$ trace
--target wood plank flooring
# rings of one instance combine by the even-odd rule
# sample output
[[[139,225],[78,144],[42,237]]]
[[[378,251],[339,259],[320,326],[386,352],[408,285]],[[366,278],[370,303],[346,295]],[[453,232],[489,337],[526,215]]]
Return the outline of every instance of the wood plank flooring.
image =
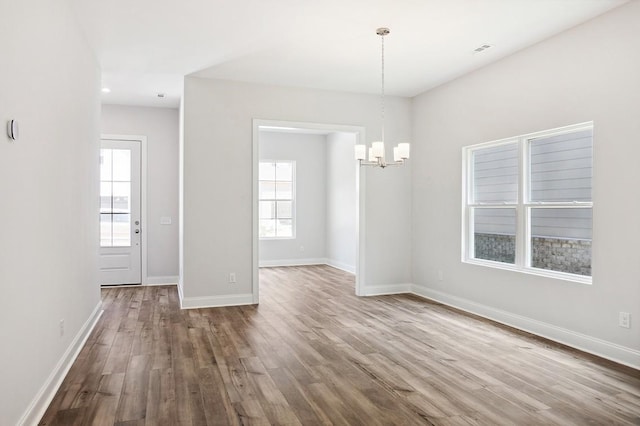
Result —
[[[458,311],[408,295],[361,298],[354,296],[354,276],[326,266],[261,269],[261,305],[180,311],[176,287],[103,288],[104,313],[39,424],[43,425],[220,425],[533,425],[640,424],[640,373]]]

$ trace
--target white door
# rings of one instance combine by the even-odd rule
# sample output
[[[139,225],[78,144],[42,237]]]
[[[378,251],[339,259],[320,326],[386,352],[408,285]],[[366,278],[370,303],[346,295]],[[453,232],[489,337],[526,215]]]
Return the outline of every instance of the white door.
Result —
[[[141,284],[141,239],[140,176],[141,172],[140,141],[102,139],[100,157],[100,246],[99,279],[101,285]]]

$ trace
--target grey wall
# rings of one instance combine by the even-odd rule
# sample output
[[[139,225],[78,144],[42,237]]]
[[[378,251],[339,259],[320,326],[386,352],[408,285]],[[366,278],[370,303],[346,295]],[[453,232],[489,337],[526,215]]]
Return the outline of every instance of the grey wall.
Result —
[[[640,265],[637,247],[640,236],[640,223],[637,219],[640,203],[637,189],[640,173],[637,161],[640,156],[638,108],[640,98],[640,2],[631,2],[595,19],[415,98],[413,103],[414,141],[412,162],[421,166],[413,168],[413,278],[421,292],[478,310],[504,316],[511,321],[528,323],[531,327],[558,333],[568,340],[585,342],[590,350],[611,350],[625,362],[640,366],[640,328],[635,322],[630,330],[618,326],[618,312],[630,312],[633,318],[640,318]],[[586,121],[594,121],[593,209],[593,283],[589,285],[461,263],[461,147]]]
[[[101,128],[103,134],[141,135],[147,137],[147,221],[145,225],[147,241],[147,283],[172,283],[177,281],[178,271],[178,232],[179,222],[178,213],[179,113],[177,109],[112,105],[102,105]],[[171,225],[160,225],[160,217],[170,217],[172,221]]]
[[[252,290],[252,122],[253,118],[289,121],[352,125],[365,127],[368,141],[380,138],[379,102],[376,96],[260,85],[191,77],[185,78],[184,116],[184,187],[181,200],[184,209],[183,258],[180,292],[185,296],[202,304],[246,301]],[[366,222],[361,230],[367,235],[363,251],[367,264],[360,277],[367,288],[410,282],[410,238],[411,196],[409,167],[381,170],[366,169],[360,172],[367,178],[363,198],[366,205]],[[388,97],[386,130],[387,140],[396,142],[409,140],[411,134],[410,99]],[[232,285],[227,282],[228,272],[237,272],[237,283]],[[225,158],[215,167],[211,166],[211,158]],[[218,206],[221,198],[228,204],[223,209]]]
[[[0,383],[0,425],[14,425],[22,420],[34,425],[61,372],[59,368],[82,341],[82,332],[99,312],[100,296],[97,280],[98,226],[99,101],[100,73],[94,55],[87,45],[66,2],[53,2],[44,0],[0,1],[0,16],[5,18],[0,28],[0,125],[0,189],[2,234],[0,238],[0,283],[2,287],[0,302],[0,364],[2,368]],[[3,128],[8,119],[19,120],[20,139],[10,143]],[[60,335],[59,320],[64,320],[64,335]]]
[[[356,191],[356,164],[352,158],[356,135],[342,132],[333,132],[326,136],[320,135],[263,131],[260,135],[260,160],[296,160],[296,239],[288,239],[260,240],[259,251],[261,266],[325,263],[355,273],[356,259],[356,208],[357,204]]]
[[[355,273],[356,261],[357,221],[356,164],[354,160],[354,147],[356,140],[356,135],[347,133],[337,132],[327,135],[326,155],[327,159],[326,168],[327,199],[326,206],[326,254],[327,262],[331,265]]]
[[[295,239],[270,239],[260,240],[259,247],[260,264],[265,265],[289,265],[299,263],[309,263],[323,262],[325,257],[325,216],[326,204],[325,163],[326,159],[325,152],[326,141],[325,136],[321,135],[260,131],[259,151],[260,160],[292,160],[296,162],[295,177]]]

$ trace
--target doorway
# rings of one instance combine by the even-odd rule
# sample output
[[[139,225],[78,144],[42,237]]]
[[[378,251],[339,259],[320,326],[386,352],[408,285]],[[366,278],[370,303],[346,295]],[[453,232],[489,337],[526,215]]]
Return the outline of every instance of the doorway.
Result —
[[[358,231],[364,223],[364,176],[353,157],[353,145],[365,140],[364,127],[310,123],[290,122],[255,119],[253,124],[253,267],[252,292],[254,304],[259,302],[259,266],[274,266],[316,264],[327,264],[355,274],[355,294],[360,295],[364,272],[363,233]],[[303,199],[295,194],[308,196],[308,192],[331,192],[331,185],[350,189],[352,194],[345,213],[352,220],[349,233],[352,253],[347,263],[336,262],[329,247],[341,247],[335,243],[335,236],[341,234],[344,221],[332,228],[328,226],[319,232],[326,232],[327,243],[324,258],[311,243],[315,238],[309,238],[305,241],[302,230],[323,227],[322,223],[303,223]],[[333,157],[338,159],[342,172],[332,181],[329,170],[322,178],[323,183],[302,186],[303,174],[312,168],[314,176],[318,174],[317,163],[333,158],[330,152],[334,152]],[[298,186],[297,182],[280,182],[277,171],[279,165],[286,166],[296,171],[291,175],[302,184],[290,194],[290,190],[278,191],[279,185],[284,189]],[[336,208],[342,195],[334,197],[327,197],[326,223],[337,217]],[[279,234],[265,236],[272,228],[277,230],[280,222],[293,230],[282,238]],[[324,136],[326,158],[318,148],[317,136]],[[275,169],[274,182],[270,182],[263,172]],[[318,200],[308,210],[317,214]],[[273,142],[275,134],[278,140],[277,149]],[[328,160],[327,170],[334,168]],[[339,153],[328,146],[339,147]],[[290,217],[300,213],[300,218]],[[295,146],[299,139],[302,146]]]
[[[111,136],[105,135],[101,138],[100,155],[100,212],[99,285],[119,285],[142,284],[143,270],[143,235],[141,191],[142,185],[142,152],[144,137]]]

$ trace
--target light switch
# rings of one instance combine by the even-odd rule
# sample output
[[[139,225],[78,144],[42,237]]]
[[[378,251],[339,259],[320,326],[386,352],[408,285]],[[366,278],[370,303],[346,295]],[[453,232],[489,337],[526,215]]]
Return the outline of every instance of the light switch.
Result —
[[[160,220],[160,224],[163,225],[171,225],[172,223],[172,218],[170,217],[161,217]]]

